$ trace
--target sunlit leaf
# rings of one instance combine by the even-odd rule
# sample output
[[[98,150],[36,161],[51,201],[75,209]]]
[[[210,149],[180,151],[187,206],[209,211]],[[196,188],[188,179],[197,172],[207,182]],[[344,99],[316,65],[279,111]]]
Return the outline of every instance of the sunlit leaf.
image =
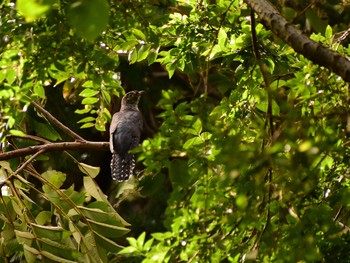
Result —
[[[82,101],[82,105],[83,104],[89,105],[94,104],[99,101],[99,98],[93,97],[87,97],[86,99],[85,97]]]
[[[79,95],[82,97],[92,97],[98,94],[99,92],[99,90],[88,89],[84,89]]]
[[[222,27],[219,29],[218,36],[218,43],[220,47],[220,49],[224,51],[225,49],[226,51],[227,39],[227,35],[224,29]]]
[[[93,117],[86,117],[82,119],[77,122],[78,123],[83,123],[95,121],[95,118]]]
[[[80,162],[78,166],[81,172],[82,172],[87,175],[88,175],[93,178],[94,178],[99,174],[100,170],[100,168],[98,167],[93,166],[83,163]]]
[[[94,123],[90,122],[91,123],[86,123],[84,124],[80,127],[81,129],[94,127],[96,125]]]
[[[45,91],[44,87],[40,84],[42,83],[36,83],[34,86],[34,91],[39,97],[44,98],[45,98]]]
[[[147,57],[149,53],[149,51],[151,47],[152,46],[148,44],[146,45],[140,45],[142,46],[138,49],[137,60],[137,61],[141,61],[147,58]]]
[[[183,148],[187,150],[195,147],[202,144],[203,142],[201,138],[199,137],[195,137],[191,138],[184,143]]]
[[[17,1],[18,10],[23,14],[27,21],[27,22],[31,22],[45,15],[46,13],[52,6],[52,5],[57,2],[53,0],[49,1],[44,1],[40,2],[33,0],[21,0]]]

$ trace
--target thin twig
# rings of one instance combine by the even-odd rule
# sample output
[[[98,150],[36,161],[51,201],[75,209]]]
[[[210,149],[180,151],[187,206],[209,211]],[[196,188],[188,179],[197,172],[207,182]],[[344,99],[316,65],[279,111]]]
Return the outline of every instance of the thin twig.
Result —
[[[47,143],[51,142],[43,138],[36,136],[30,135],[26,135],[22,136],[9,134],[5,137],[9,140],[15,138],[26,140],[29,140],[38,142],[43,144],[46,143]]]
[[[312,2],[293,19],[292,23],[295,24],[299,18],[305,14],[310,8],[318,2],[321,0],[315,0]]]
[[[207,94],[208,92],[208,84],[209,68],[211,53],[215,46],[215,42],[214,42],[211,47],[206,60],[205,69],[205,76],[203,76],[203,71],[201,71],[201,76],[203,80],[204,89],[204,93]],[[231,7],[234,3],[236,1],[231,1],[231,2],[224,13],[220,21],[219,29],[216,32],[215,38],[217,39],[219,34],[219,31],[222,27],[226,19],[228,13]]]
[[[334,216],[334,221],[337,221],[344,208],[343,204],[338,211],[335,217]]]
[[[266,222],[262,230],[258,236],[257,239],[254,244],[253,247],[254,250],[259,249],[263,235],[264,235],[271,223],[271,216],[272,218],[271,211],[271,198],[273,193],[272,184],[272,175],[273,173],[272,168],[268,168],[266,176],[267,177],[266,180],[269,185],[268,186],[268,192],[267,209],[267,217]]]
[[[252,9],[250,14],[251,20],[252,40],[253,50],[254,53],[264,80],[266,93],[267,93],[268,104],[265,121],[265,130],[269,123],[270,138],[272,139],[274,134],[274,130],[272,110],[272,97],[270,85],[269,74],[267,68],[265,64],[262,60],[260,55],[256,33],[255,15]],[[263,236],[267,230],[271,222],[271,210],[270,206],[271,202],[271,197],[273,192],[272,185],[272,176],[273,172],[271,166],[267,171],[266,177],[266,181],[268,185],[267,209],[267,217],[266,222],[264,226],[253,247],[253,251],[259,249],[261,240]],[[264,141],[262,145],[262,151],[264,148]]]
[[[9,178],[16,175],[20,172],[26,167],[36,158],[46,150],[43,149],[41,149],[34,154],[19,167]]]
[[[71,150],[108,150],[109,148],[109,142],[97,142],[87,141],[83,141],[71,142],[49,143],[41,145],[36,145],[14,150],[8,152],[0,153],[0,160],[7,160],[13,158],[29,155],[37,152],[42,151],[41,153],[46,152],[58,151]]]
[[[73,131],[58,120],[46,110],[38,104],[36,102],[32,102],[32,104],[39,112],[45,116],[48,120],[59,128],[69,136],[74,139],[80,141],[85,141],[85,139],[84,139]]]
[[[255,11],[251,10],[251,16],[250,14],[251,20],[252,40],[254,54],[260,68],[261,73],[262,73],[265,85],[268,101],[268,105],[266,114],[266,118],[265,127],[268,121],[270,128],[270,133],[271,137],[273,136],[274,132],[273,120],[272,109],[272,98],[270,86],[269,75],[267,71],[265,63],[262,61],[259,50],[258,46],[256,33],[255,26],[255,17],[254,12]]]
[[[191,262],[196,258],[200,251],[198,250],[197,250],[188,261],[190,263]]]

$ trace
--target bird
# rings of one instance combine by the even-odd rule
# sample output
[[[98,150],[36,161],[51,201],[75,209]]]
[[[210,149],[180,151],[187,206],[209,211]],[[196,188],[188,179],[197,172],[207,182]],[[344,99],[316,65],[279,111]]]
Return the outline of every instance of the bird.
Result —
[[[121,182],[129,179],[135,167],[135,158],[134,154],[129,152],[132,149],[138,146],[140,142],[140,138],[143,126],[143,120],[141,112],[139,111],[138,104],[142,95],[146,92],[134,90],[129,92],[122,98],[120,111],[115,113],[112,118],[112,121],[110,127],[110,139],[109,144],[112,155],[111,162],[111,175],[112,179]]]

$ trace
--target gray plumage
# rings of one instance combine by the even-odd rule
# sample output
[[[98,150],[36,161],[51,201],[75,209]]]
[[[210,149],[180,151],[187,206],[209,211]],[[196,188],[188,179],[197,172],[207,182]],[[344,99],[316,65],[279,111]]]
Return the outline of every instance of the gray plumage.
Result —
[[[144,91],[129,91],[122,99],[120,111],[114,114],[112,120],[110,127],[110,150],[112,154],[111,165],[111,175],[113,180],[124,181],[129,179],[135,167],[135,161],[134,154],[130,153],[129,150],[134,148],[140,144],[140,137],[143,125],[143,121],[142,116],[138,108],[138,105],[140,98]]]

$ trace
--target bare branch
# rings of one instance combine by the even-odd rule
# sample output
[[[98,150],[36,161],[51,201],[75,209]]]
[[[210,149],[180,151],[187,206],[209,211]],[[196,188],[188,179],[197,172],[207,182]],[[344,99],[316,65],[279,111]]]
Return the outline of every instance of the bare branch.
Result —
[[[297,52],[319,65],[330,69],[335,73],[342,77],[345,81],[350,82],[350,60],[336,52],[333,51],[312,40],[291,24],[266,0],[244,0],[259,16],[262,23],[267,27],[275,34],[292,47]]]
[[[96,150],[100,151],[102,150],[109,151],[109,142],[97,142],[87,141],[83,141],[71,142],[49,143],[41,145],[30,146],[25,148],[18,149],[8,152],[0,153],[0,160],[7,160],[13,158],[24,156],[36,153],[40,151],[43,153],[46,152],[58,151],[71,150]]]
[[[79,141],[85,141],[85,139],[84,139],[69,128],[63,124],[52,115],[46,110],[38,104],[35,102],[31,102],[32,105],[42,114],[51,122],[55,125],[72,138]]]

